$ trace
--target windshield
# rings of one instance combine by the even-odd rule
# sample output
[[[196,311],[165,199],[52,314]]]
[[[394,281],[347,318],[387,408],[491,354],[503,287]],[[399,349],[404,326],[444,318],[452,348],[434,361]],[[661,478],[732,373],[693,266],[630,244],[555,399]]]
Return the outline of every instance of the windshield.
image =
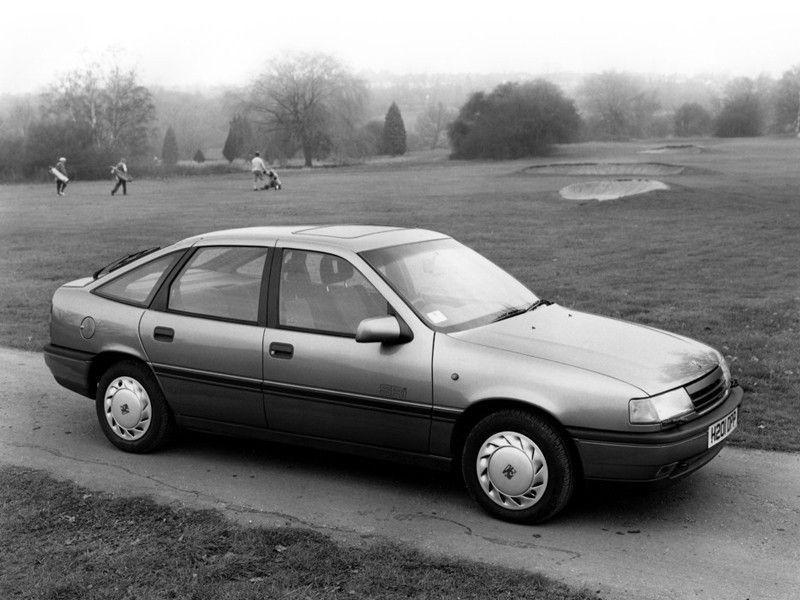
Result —
[[[537,302],[537,297],[517,280],[484,257],[452,239],[446,239],[409,244],[363,252],[362,256],[428,325],[435,329],[446,332],[478,326],[523,312]]]

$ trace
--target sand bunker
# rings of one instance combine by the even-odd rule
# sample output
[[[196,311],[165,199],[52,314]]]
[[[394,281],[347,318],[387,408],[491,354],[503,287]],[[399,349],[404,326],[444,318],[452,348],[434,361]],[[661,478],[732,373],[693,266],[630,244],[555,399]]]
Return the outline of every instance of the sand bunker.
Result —
[[[650,149],[639,151],[643,154],[697,154],[703,152],[705,148],[692,144],[672,144]]]
[[[573,184],[563,188],[559,192],[562,197],[569,200],[597,200],[601,201],[610,200],[636,195],[658,190],[669,190],[669,186],[660,181],[645,179],[618,179],[586,182]]]
[[[641,176],[652,176],[675,175],[682,173],[684,166],[659,163],[557,163],[553,164],[527,167],[526,172],[539,175],[567,175],[590,176],[620,176],[624,175]]]

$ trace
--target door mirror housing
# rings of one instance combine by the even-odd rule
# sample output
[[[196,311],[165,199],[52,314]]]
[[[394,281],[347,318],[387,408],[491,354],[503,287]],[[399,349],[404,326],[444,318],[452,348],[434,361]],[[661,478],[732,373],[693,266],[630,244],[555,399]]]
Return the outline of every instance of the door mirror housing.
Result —
[[[360,343],[370,343],[379,342],[385,344],[396,344],[405,343],[413,339],[413,335],[407,325],[394,316],[381,317],[364,319],[358,325],[355,340]]]

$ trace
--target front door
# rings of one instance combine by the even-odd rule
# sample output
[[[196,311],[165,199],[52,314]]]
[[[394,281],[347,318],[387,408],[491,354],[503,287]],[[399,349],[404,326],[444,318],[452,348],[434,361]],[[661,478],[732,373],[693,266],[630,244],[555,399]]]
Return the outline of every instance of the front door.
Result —
[[[393,311],[386,299],[366,277],[348,261],[338,256],[309,250],[285,248],[278,250],[279,273],[272,275],[271,286],[278,286],[275,302],[276,317],[264,336],[264,386],[266,407],[270,429],[316,437],[418,452],[427,452],[432,404],[431,375],[433,333],[424,328],[414,332],[414,340],[403,344],[359,343],[354,340],[358,323],[365,318],[385,316]]]
[[[195,419],[193,425],[202,426],[202,420],[233,423],[262,428],[266,426],[261,388],[262,376],[262,352],[264,332],[264,281],[269,249],[261,247],[241,246],[207,246],[196,249],[166,290],[163,308],[147,310],[140,322],[140,338],[171,408],[180,416]]]

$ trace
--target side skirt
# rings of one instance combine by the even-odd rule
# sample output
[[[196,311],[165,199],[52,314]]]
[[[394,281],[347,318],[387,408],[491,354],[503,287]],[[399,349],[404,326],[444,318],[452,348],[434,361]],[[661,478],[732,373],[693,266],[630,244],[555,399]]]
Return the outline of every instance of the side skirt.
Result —
[[[177,415],[178,426],[185,429],[234,437],[256,439],[283,444],[360,456],[445,471],[450,469],[452,461],[449,457],[409,452],[315,437],[305,436],[261,428]]]

